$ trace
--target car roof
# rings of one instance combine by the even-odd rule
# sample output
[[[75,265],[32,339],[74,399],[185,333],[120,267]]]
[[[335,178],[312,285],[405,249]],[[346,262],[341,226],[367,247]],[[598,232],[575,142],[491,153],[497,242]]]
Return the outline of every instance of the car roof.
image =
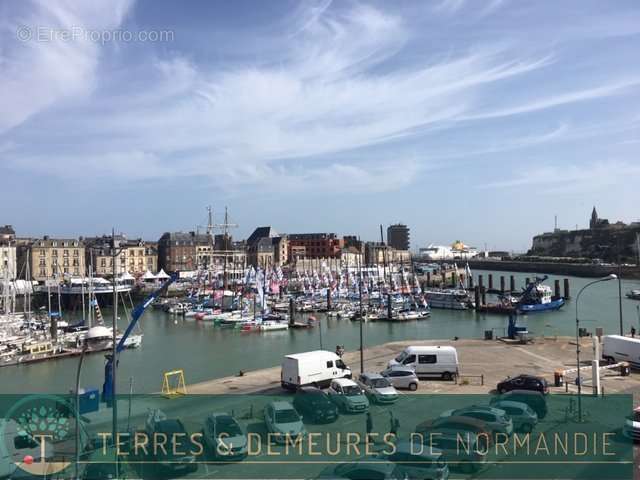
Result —
[[[520,402],[509,400],[499,400],[493,405],[498,405],[502,407],[509,407],[516,408],[525,409],[529,408],[527,404]]]
[[[462,416],[453,415],[449,417],[444,417],[440,419],[436,419],[441,423],[445,424],[446,423],[465,423],[469,425],[484,429],[486,426],[486,422],[478,419]]]
[[[459,433],[446,432],[442,432],[436,437],[434,437],[434,440],[441,439],[455,441],[457,445],[459,438]],[[471,435],[464,439],[468,442],[475,443],[478,441],[478,437],[474,436],[475,435]]]
[[[279,401],[274,401],[270,402],[270,404],[274,410],[282,410],[293,409],[293,407],[291,403],[287,401],[281,400]]]
[[[370,379],[374,379],[383,378],[383,377],[381,374],[377,373],[366,372],[359,375],[362,377]]]
[[[316,387],[312,386],[303,386],[298,388],[297,392],[308,393],[316,394],[319,393],[324,393],[322,390]]]
[[[503,411],[497,408],[490,406],[481,405],[479,406],[472,406],[464,407],[454,410],[454,412],[482,412],[489,413],[497,415],[500,415],[504,413]]]
[[[502,394],[504,397],[509,396],[522,395],[526,395],[533,396],[544,399],[544,395],[541,392],[533,390],[515,389],[510,391],[503,394]]]
[[[544,378],[542,377],[530,374],[519,374],[519,375],[509,378],[506,380],[510,380],[518,378],[528,378],[532,379],[543,380]]]
[[[415,374],[415,372],[413,368],[405,366],[400,365],[396,365],[390,367],[385,370],[386,372],[395,371],[407,371]]]
[[[353,380],[345,378],[340,378],[338,379],[334,379],[333,382],[334,383],[341,386],[357,386],[357,385]]]

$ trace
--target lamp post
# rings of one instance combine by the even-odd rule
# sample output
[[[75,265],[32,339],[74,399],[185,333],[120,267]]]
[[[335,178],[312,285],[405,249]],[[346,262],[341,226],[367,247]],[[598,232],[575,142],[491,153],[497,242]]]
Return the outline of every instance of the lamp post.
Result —
[[[580,296],[585,289],[590,286],[600,282],[612,280],[618,278],[614,273],[591,282],[582,287],[578,293],[576,299],[576,351],[577,373],[578,397],[578,421],[582,422],[581,387],[582,382],[580,374],[580,347],[579,326],[578,305]]]
[[[75,478],[79,480],[80,446],[80,415],[79,411],[80,407],[80,394],[79,390],[80,386],[80,377],[84,358],[87,348],[86,342],[83,344],[79,361],[76,374],[75,395]]]

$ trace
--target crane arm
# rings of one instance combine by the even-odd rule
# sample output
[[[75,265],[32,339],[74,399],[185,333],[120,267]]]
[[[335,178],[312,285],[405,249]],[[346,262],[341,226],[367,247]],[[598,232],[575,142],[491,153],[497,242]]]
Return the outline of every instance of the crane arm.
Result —
[[[175,273],[161,285],[161,287],[153,292],[140,304],[136,306],[132,312],[132,319],[119,342],[116,346],[116,356],[123,350],[126,340],[142,315],[151,303],[168,288],[171,284],[177,280],[179,274]],[[107,354],[106,357],[105,370],[104,368],[105,375],[102,393],[102,401],[106,402],[108,406],[112,406],[113,396],[113,375],[114,361],[117,366],[117,357],[115,360],[112,354]]]
[[[117,353],[121,352],[124,348],[126,340],[135,326],[150,304],[168,288],[178,277],[177,273],[173,273],[171,277],[164,282],[161,287],[153,292],[141,303],[136,306],[132,312],[132,318],[123,335],[117,345],[116,350]]]

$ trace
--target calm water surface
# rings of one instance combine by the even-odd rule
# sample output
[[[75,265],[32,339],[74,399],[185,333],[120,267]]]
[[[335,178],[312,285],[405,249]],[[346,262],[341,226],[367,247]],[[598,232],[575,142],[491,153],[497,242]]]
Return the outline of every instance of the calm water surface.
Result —
[[[141,348],[122,352],[118,373],[119,392],[128,392],[131,377],[135,393],[159,392],[162,382],[162,373],[169,370],[184,369],[187,384],[235,374],[241,369],[246,371],[278,365],[283,355],[319,348],[319,328],[260,333],[254,332],[247,333],[216,327],[211,323],[171,316],[162,312],[150,309],[141,320],[144,340]],[[507,323],[507,317],[464,311],[432,310],[432,316],[426,320],[394,324],[382,322],[364,324],[364,346],[371,346],[397,340],[420,339],[482,338],[486,329],[497,328],[501,332]],[[66,393],[74,388],[77,358],[0,368],[0,393],[29,393],[33,392]],[[584,291],[580,299],[580,311],[581,325],[592,332],[599,325],[608,333],[619,333],[618,281],[610,281],[597,284]],[[570,277],[571,295],[574,299],[568,302],[561,311],[519,317],[535,335],[575,335],[575,299],[580,288],[593,279]],[[347,350],[357,350],[359,343],[359,326],[357,322],[323,318],[323,347],[332,351],[337,344],[344,344]],[[101,353],[86,356],[83,368],[82,387],[102,386],[104,358]],[[638,308],[640,302],[622,298],[625,333],[634,325],[639,332]],[[640,281],[622,281],[623,296],[631,288],[640,288]],[[516,274],[516,286],[523,286],[525,277],[534,278],[535,274]],[[493,272],[494,286],[499,286],[499,275],[504,275],[509,286],[508,272]],[[553,280],[560,277],[551,276],[546,283],[553,288]],[[487,284],[487,272],[476,271],[473,276],[483,273]]]

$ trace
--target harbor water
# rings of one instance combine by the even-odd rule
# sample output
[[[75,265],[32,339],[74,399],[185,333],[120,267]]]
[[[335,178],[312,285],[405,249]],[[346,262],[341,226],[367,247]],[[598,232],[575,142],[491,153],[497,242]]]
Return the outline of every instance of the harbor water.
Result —
[[[246,371],[279,365],[282,355],[321,348],[319,327],[268,332],[247,332],[215,326],[211,323],[170,315],[158,310],[149,309],[140,321],[145,340],[140,348],[125,351],[121,354],[118,375],[118,392],[129,392],[131,385],[135,393],[160,392],[163,372],[183,368],[187,384],[237,374],[241,370]],[[397,340],[424,339],[482,338],[486,330],[493,329],[496,335],[503,335],[509,319],[505,316],[464,311],[440,310],[433,309],[429,319],[404,322],[370,322],[363,325],[365,347]],[[66,393],[74,389],[78,357],[0,368],[0,393]],[[614,280],[595,284],[583,292],[579,304],[580,326],[591,332],[603,326],[605,334],[619,334],[618,282]],[[526,325],[533,336],[575,335],[575,298],[581,288],[593,279],[569,277],[571,300],[559,311],[519,316],[519,322]],[[322,348],[332,350],[340,343],[349,352],[359,347],[359,323],[345,319],[325,318],[323,314],[313,314],[322,322]],[[84,361],[81,386],[85,388],[102,386],[105,355],[95,352],[87,356]],[[622,303],[625,334],[633,327],[640,332],[640,302],[622,297]],[[515,275],[517,288],[523,287],[526,277],[534,279],[536,274],[476,271],[473,275],[483,274],[486,286],[488,273],[493,273],[494,285],[499,285],[500,276],[506,276],[507,287],[509,275]],[[639,282],[622,280],[622,293],[640,287]],[[555,279],[560,277],[551,276],[545,283],[552,286]],[[110,311],[104,310],[105,318],[110,319]]]

